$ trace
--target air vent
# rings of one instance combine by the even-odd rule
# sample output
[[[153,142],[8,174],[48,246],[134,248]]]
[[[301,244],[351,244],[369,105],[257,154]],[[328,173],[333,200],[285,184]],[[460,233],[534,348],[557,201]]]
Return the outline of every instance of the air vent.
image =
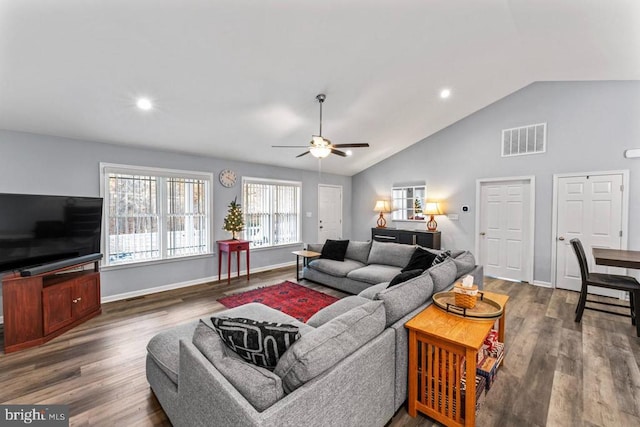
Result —
[[[502,130],[502,157],[506,157],[542,153],[546,152],[546,123],[525,126]]]

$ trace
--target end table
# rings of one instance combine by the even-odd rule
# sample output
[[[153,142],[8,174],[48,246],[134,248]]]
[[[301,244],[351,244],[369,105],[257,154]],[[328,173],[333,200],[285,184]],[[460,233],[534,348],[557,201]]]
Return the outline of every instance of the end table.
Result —
[[[250,241],[228,239],[230,240],[223,240],[217,241],[218,253],[218,264],[219,282],[221,278],[222,255],[223,251],[227,253],[227,283],[230,284],[231,270],[231,254],[235,251],[237,262],[237,274],[240,278],[240,252],[244,250],[246,254],[247,281],[250,277],[250,248],[249,250]]]
[[[475,384],[477,352],[480,351],[485,338],[496,323],[496,319],[482,320],[459,317],[445,312],[432,304],[404,325],[409,331],[408,412],[410,416],[415,417],[419,411],[447,426],[475,426],[476,392]],[[506,306],[509,296],[485,291],[484,295],[503,306],[503,313],[499,318],[498,340],[504,343]],[[464,398],[464,419],[462,415],[462,405],[461,382],[463,376],[466,376],[466,388]],[[466,364],[466,375],[462,368]]]
[[[305,250],[299,251],[293,251],[292,253],[296,255],[296,280],[299,281],[300,279],[300,271],[299,260],[301,256],[303,259],[303,267],[308,265],[309,258],[314,258],[319,256],[322,254],[317,252]]]

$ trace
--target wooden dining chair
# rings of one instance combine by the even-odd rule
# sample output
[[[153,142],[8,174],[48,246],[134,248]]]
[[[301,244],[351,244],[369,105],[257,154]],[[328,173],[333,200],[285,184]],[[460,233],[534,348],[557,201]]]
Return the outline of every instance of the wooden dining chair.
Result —
[[[587,259],[582,245],[580,239],[574,238],[570,242],[578,259],[581,273],[582,283],[580,296],[577,308],[575,322],[580,322],[585,308],[586,309],[627,317],[631,317],[632,325],[636,325],[636,332],[638,337],[640,337],[640,322],[637,321],[636,312],[636,307],[640,302],[640,283],[634,278],[630,276],[616,275],[600,273],[590,273],[588,267]],[[630,306],[593,300],[587,299],[588,290],[588,286],[592,286],[629,292]],[[603,305],[630,308],[630,314],[616,312],[593,307],[586,306],[587,302]]]

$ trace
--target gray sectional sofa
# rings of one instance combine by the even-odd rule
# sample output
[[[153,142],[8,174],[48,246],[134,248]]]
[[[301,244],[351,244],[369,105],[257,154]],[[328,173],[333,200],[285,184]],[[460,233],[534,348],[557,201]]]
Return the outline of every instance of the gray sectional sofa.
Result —
[[[172,423],[181,426],[383,426],[407,398],[408,334],[403,324],[428,306],[435,291],[449,288],[468,266],[469,258],[463,260],[450,259],[401,284],[388,288],[388,281],[366,285],[359,294],[344,298],[318,312],[304,324],[285,314],[261,304],[249,304],[224,311],[215,315],[292,324],[299,326],[301,337],[282,356],[273,373],[240,360],[212,331],[209,318],[175,327],[155,336],[147,346],[147,377],[152,389]],[[476,282],[482,288],[482,267],[472,267]]]
[[[309,280],[353,294],[357,294],[381,282],[389,282],[406,266],[417,246],[387,242],[365,242],[349,241],[344,261],[339,261],[320,258],[310,261],[303,271],[303,278]],[[468,274],[473,275],[477,283],[481,283],[483,271],[481,267],[475,265],[475,259],[469,251],[451,250],[451,257],[457,268],[457,277]],[[322,251],[323,244],[308,244],[307,249],[318,253]],[[439,254],[445,251],[424,248],[434,253]],[[439,288],[436,292],[443,290]]]

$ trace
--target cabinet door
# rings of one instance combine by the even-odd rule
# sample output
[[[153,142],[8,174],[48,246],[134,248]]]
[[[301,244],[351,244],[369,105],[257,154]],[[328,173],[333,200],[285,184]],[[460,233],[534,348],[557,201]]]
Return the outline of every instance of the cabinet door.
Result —
[[[59,329],[73,322],[73,311],[72,302],[73,286],[70,282],[69,284],[60,284],[44,288],[42,292],[43,320],[44,326],[44,334],[46,335]]]
[[[98,277],[96,274],[76,279],[73,288],[73,296],[72,300],[74,317],[78,318],[88,314],[98,309],[100,305],[100,294]]]
[[[409,231],[401,231],[399,235],[399,239],[398,243],[406,244],[411,245],[417,244],[417,234],[413,232]]]

